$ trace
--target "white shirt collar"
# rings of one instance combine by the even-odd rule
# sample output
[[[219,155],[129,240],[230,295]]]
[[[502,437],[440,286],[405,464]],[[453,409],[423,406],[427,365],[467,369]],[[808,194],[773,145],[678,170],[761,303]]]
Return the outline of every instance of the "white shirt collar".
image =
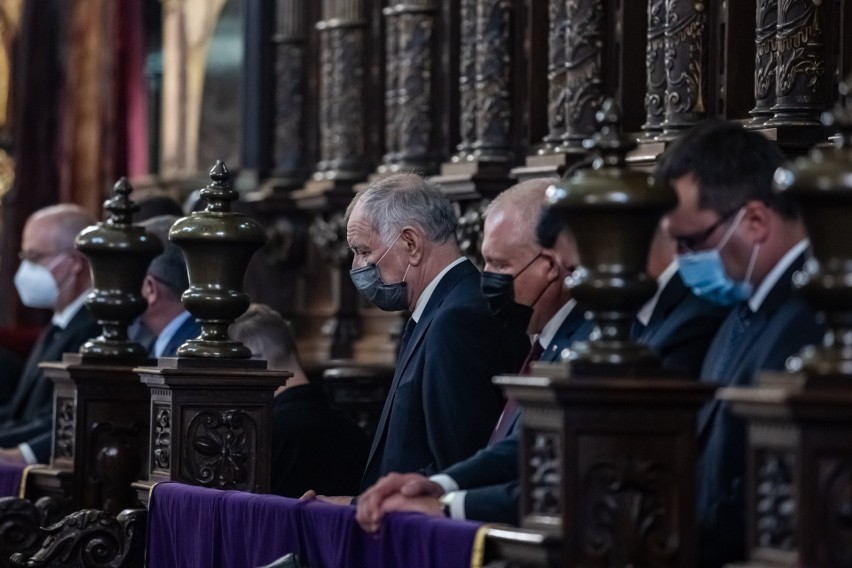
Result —
[[[168,344],[176,332],[180,327],[190,316],[189,312],[185,310],[168,323],[158,336],[154,344],[153,353],[153,357],[160,357]]]
[[[455,266],[465,261],[467,258],[462,256],[448,265],[440,272],[432,280],[426,287],[418,299],[415,305],[415,309],[411,316],[414,321],[418,322],[428,302],[441,279]]]
[[[559,328],[577,304],[576,300],[572,298],[567,301],[550,319],[543,327],[541,332],[538,337],[539,344],[545,349],[551,344]]]
[[[676,259],[670,263],[657,279],[657,289],[653,297],[645,303],[637,314],[637,318],[643,326],[647,326],[652,316],[663,290],[668,284],[677,272],[679,266]]]
[[[797,258],[806,250],[809,245],[809,239],[803,239],[791,248],[779,261],[767,275],[748,301],[749,308],[755,313],[759,310],[769,293],[784,273]]]
[[[53,324],[62,329],[66,328],[70,322],[84,305],[87,297],[91,290],[87,290],[70,303],[62,310],[53,314],[51,321]]]

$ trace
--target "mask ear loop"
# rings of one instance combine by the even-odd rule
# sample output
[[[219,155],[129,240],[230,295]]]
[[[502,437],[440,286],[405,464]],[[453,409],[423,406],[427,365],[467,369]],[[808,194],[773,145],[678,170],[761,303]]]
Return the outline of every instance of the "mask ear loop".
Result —
[[[756,242],[751,255],[745,277],[745,281],[750,283],[753,272],[754,267],[758,256],[761,244]]]
[[[385,252],[379,259],[375,264],[377,266],[389,252],[390,251],[401,236],[401,231],[399,234],[387,249]]]
[[[728,229],[719,244],[716,248],[717,251],[721,251],[730,239],[744,216],[745,212],[745,208],[743,206],[737,214],[735,218],[734,222]]]

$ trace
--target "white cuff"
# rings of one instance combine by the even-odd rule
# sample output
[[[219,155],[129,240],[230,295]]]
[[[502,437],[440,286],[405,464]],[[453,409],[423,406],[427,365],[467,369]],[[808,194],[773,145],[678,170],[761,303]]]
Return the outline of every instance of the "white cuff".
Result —
[[[29,444],[25,443],[18,444],[18,448],[21,452],[25,460],[28,465],[36,464],[38,460]]]
[[[449,502],[449,507],[450,517],[453,519],[464,520],[466,519],[465,512],[465,508],[464,504],[466,495],[466,491],[453,491],[445,495],[444,499]]]
[[[449,476],[445,474],[437,474],[427,478],[431,481],[439,485],[442,489],[445,494],[451,492],[459,490],[459,486],[455,480]]]

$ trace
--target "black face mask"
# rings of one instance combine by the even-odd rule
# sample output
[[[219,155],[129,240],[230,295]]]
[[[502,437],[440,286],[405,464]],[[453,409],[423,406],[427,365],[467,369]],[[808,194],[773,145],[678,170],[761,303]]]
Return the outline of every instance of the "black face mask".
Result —
[[[533,314],[532,307],[519,304],[514,301],[514,279],[512,275],[508,274],[489,272],[481,272],[481,289],[490,311],[499,324],[506,326],[526,329]]]

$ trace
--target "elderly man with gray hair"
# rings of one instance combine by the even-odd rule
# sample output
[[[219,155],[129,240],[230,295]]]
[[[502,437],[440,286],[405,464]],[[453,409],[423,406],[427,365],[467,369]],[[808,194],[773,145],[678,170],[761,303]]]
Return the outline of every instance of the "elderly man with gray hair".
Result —
[[[361,487],[367,488],[388,472],[417,472],[430,475],[472,454],[487,442],[504,404],[500,392],[490,382],[495,374],[517,371],[531,345],[523,329],[509,329],[495,321],[480,290],[480,272],[461,254],[455,235],[456,219],[452,206],[437,186],[414,174],[397,174],[374,183],[354,198],[347,211],[347,241],[354,254],[351,276],[356,288],[381,310],[412,312],[402,336],[394,378],[376,430]]]

